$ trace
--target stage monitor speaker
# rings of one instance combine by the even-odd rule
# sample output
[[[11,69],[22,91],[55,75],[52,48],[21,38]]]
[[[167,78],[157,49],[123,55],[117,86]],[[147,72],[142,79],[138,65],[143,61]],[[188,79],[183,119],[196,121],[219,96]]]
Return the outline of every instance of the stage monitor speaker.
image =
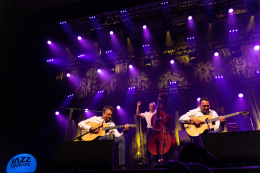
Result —
[[[235,166],[260,166],[260,146],[259,148],[260,140],[260,131],[242,131],[238,132],[217,133],[207,134],[202,134],[201,137],[202,143],[204,148],[214,156],[223,162],[227,163],[228,164],[232,164]]]
[[[226,167],[227,165],[219,160],[215,158],[215,157],[202,147],[200,145],[193,143],[191,143],[186,146],[185,147],[182,151],[180,155],[179,160],[180,162],[189,163],[189,162],[194,163],[198,163],[206,165],[210,167]]]
[[[179,137],[180,146],[186,146],[191,143],[191,139],[186,131],[187,130],[180,130],[178,131]]]
[[[52,166],[52,170],[55,171],[81,170],[114,170],[118,165],[118,161],[116,145],[113,139],[108,141],[95,141],[73,142],[66,142],[62,143],[57,152],[53,160]]]

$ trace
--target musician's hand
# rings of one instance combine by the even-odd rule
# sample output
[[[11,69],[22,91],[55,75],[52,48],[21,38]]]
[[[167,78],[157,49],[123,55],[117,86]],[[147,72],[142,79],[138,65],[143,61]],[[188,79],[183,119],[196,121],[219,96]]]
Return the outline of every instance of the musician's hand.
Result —
[[[100,128],[96,129],[97,127],[92,127],[91,126],[90,131],[92,131],[92,133],[97,134],[99,133],[100,129],[98,129]],[[93,131],[95,129],[97,130]]]
[[[191,116],[190,121],[192,121],[197,125],[199,125],[201,122],[202,121],[197,118],[193,117],[192,118]]]
[[[219,118],[220,122],[224,122],[225,121],[225,117],[224,116],[220,116]]]
[[[129,130],[130,126],[129,128],[129,124],[126,124],[125,126],[125,130]]]
[[[141,105],[141,101],[138,101],[137,104],[137,106],[140,106]]]

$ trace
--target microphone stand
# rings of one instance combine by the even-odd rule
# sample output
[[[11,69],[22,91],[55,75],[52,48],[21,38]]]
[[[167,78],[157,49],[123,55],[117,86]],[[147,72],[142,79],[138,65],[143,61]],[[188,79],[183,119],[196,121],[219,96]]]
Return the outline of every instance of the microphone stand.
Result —
[[[65,142],[68,142],[70,129],[72,116],[73,110],[78,110],[83,111],[81,110],[85,111],[85,109],[74,108],[70,108],[58,107],[60,109],[69,109],[70,110],[68,119],[67,128],[65,136]],[[101,111],[89,110],[87,111],[98,112],[103,112]]]
[[[249,114],[248,113],[252,127],[252,128],[254,132],[254,127],[251,115]]]

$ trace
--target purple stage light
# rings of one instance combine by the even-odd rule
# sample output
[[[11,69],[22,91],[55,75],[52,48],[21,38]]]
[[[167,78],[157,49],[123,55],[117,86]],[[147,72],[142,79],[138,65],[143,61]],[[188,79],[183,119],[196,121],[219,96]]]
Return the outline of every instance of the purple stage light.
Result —
[[[59,112],[57,111],[56,110],[55,115],[59,115]]]
[[[214,77],[217,79],[217,76]]]
[[[243,96],[243,94],[241,93],[238,95],[241,99]]]
[[[259,71],[256,71],[256,73],[259,73]]]
[[[173,64],[174,64],[174,60],[171,60],[170,63]]]
[[[215,52],[214,55],[215,56],[219,56],[219,52]]]
[[[232,30],[233,33],[235,30]]]
[[[228,31],[231,32],[231,30]]]
[[[220,76],[217,77],[220,78]]]
[[[223,76],[220,77],[223,78]]]
[[[188,16],[188,20],[192,20],[192,16]]]
[[[66,76],[69,77],[72,75],[69,73],[67,73]]]
[[[143,25],[143,29],[146,29],[148,27],[145,25]]]
[[[88,112],[88,109],[85,109],[85,112]]]
[[[110,35],[113,35],[113,31],[110,31]]]
[[[120,109],[122,107],[118,106],[117,105],[117,109]]]
[[[234,31],[238,31],[238,29],[237,29]]]
[[[51,42],[51,41],[47,41],[47,42],[50,46]]]
[[[129,65],[130,70],[132,67],[133,69],[133,65]]]
[[[229,13],[233,13],[234,9],[233,11],[233,8],[230,8],[228,11]]]
[[[254,47],[255,50],[259,50],[259,45],[257,45],[255,46]]]
[[[76,37],[79,39],[77,40],[81,40],[82,39],[81,36]]]
[[[101,69],[98,69],[97,72],[100,73],[101,73]]]
[[[198,103],[199,102],[201,98],[197,98]]]

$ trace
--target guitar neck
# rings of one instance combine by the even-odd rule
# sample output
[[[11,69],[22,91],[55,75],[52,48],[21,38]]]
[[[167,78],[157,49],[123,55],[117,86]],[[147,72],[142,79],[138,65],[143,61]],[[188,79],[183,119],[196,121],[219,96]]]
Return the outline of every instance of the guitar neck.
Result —
[[[120,126],[116,126],[104,127],[101,129],[105,130],[109,130],[113,129],[124,128],[126,126],[124,125],[118,125]]]
[[[230,114],[223,116],[226,118],[238,115],[240,113],[238,112]],[[215,118],[213,118],[207,121],[209,122],[213,122],[219,120],[219,117]]]

